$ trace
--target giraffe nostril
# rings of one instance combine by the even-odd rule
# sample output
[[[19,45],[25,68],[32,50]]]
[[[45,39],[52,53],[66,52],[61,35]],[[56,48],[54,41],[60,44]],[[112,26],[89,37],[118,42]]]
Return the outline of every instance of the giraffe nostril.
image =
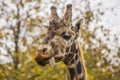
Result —
[[[47,48],[44,48],[37,51],[40,53],[45,53],[47,50]]]
[[[43,48],[42,51],[43,53],[47,51],[47,48]]]

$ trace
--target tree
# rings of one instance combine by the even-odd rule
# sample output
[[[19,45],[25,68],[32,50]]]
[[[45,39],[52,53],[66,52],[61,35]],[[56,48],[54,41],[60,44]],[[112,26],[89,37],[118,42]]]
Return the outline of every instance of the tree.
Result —
[[[39,31],[41,29],[40,26],[41,20],[39,15],[37,15],[38,14],[40,10],[40,5],[39,7],[40,0],[30,1],[32,0],[25,0],[27,1],[19,0],[13,0],[5,1],[7,0],[3,0],[0,2],[1,4],[0,10],[1,10],[0,16],[2,20],[0,21],[4,21],[6,24],[0,28],[0,42],[1,48],[0,55],[5,57],[6,58],[10,61],[4,64],[4,61],[1,61],[0,68],[0,79],[16,80],[25,79],[33,79],[38,78],[36,77],[40,75],[37,71],[41,70],[39,68],[35,68],[37,67],[33,59],[35,54],[32,53],[35,53],[37,44],[39,43],[35,42],[38,37],[39,39],[41,35]],[[33,14],[37,14],[34,16],[33,15]],[[3,53],[5,52],[6,54]],[[37,34],[36,32],[37,30]]]

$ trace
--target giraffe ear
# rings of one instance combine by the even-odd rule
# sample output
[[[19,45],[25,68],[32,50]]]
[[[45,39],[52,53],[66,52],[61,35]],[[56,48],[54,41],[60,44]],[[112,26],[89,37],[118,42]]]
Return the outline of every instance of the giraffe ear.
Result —
[[[63,22],[69,26],[70,26],[70,25],[72,22],[72,5],[70,4],[69,3],[66,7],[66,11],[64,17],[63,18]]]
[[[79,19],[75,25],[75,27],[71,27],[72,30],[76,32],[76,33],[80,31],[81,24],[83,23],[83,19],[80,19],[80,21]]]
[[[83,19],[80,19],[80,21],[79,19],[75,25],[75,27],[71,27],[71,29],[75,32],[75,36],[74,39],[77,39],[80,35],[80,28],[83,21]]]

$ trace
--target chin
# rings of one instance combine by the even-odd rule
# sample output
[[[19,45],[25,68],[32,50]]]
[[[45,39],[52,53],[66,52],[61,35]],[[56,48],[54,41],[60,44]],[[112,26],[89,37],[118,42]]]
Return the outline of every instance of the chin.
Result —
[[[42,61],[35,59],[38,65],[42,66],[46,66],[49,62],[49,59],[41,60]]]

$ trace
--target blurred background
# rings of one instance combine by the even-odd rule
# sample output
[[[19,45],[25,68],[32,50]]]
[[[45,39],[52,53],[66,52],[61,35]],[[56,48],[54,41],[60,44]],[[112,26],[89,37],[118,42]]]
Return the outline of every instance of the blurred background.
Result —
[[[44,67],[38,66],[36,62],[34,61],[34,57],[39,46],[47,30],[47,26],[49,22],[50,16],[50,8],[53,4],[54,5],[58,8],[58,13],[61,18],[64,14],[66,4],[71,3],[72,3],[73,8],[73,12],[72,10],[73,15],[72,19],[73,21],[73,25],[79,18],[83,18],[85,21],[83,25],[81,27],[81,34],[79,38],[79,41],[83,49],[85,61],[86,69],[87,67],[87,72],[88,80],[120,80],[120,4],[119,6],[120,2],[119,0],[0,0],[0,80],[65,80],[66,78],[66,66],[61,62],[57,63],[53,69],[48,66],[50,65],[48,65]]]

